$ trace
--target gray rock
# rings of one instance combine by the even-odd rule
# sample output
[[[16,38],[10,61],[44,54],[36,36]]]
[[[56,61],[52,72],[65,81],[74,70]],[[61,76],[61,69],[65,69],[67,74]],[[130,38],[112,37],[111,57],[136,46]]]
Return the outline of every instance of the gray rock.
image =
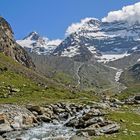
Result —
[[[134,97],[135,100],[140,101],[140,95],[138,95]]]
[[[20,92],[20,89],[16,88],[12,88],[11,87],[10,92]]]
[[[104,123],[104,119],[101,117],[95,117],[91,119],[89,119],[89,120],[85,122],[85,126],[87,127],[94,124],[99,123]]]
[[[38,115],[42,115],[43,113],[40,106],[28,105],[25,107],[32,112],[34,111],[38,113]]]
[[[88,136],[95,136],[95,128],[88,128],[84,129],[80,129],[77,131],[77,135],[81,134],[82,133],[87,133]]]
[[[115,104],[120,105],[124,105],[124,102],[121,101],[117,99],[113,99],[112,103],[113,102]]]
[[[110,124],[106,126],[100,128],[96,130],[96,135],[101,135],[101,133],[106,134],[111,134],[119,131],[120,127],[118,124],[114,123],[115,124]]]
[[[48,117],[44,115],[40,115],[42,116],[38,116],[38,119],[44,122],[48,122],[47,123],[51,122],[51,118]]]

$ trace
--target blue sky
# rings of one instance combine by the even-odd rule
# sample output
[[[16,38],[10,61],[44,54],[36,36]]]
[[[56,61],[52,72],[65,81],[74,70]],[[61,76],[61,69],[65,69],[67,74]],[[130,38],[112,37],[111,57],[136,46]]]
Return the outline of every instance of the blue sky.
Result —
[[[11,25],[14,31],[16,39],[20,39],[22,38],[30,32],[32,31],[36,31],[40,33],[41,35],[49,37],[50,39],[63,38],[66,30],[68,26],[72,24],[73,22],[77,22],[81,19],[87,17],[93,17],[101,19],[102,18],[106,16],[107,16],[108,12],[121,9],[124,6],[132,4],[133,4],[140,1],[138,0],[0,0],[0,15],[1,15],[6,18]]]

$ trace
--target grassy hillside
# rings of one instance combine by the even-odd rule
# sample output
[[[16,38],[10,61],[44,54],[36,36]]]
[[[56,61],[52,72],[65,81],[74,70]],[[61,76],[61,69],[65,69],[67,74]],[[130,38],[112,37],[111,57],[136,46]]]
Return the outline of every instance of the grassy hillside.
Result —
[[[25,104],[30,103],[39,104],[57,102],[65,100],[65,101],[69,101],[78,102],[76,101],[84,102],[89,100],[89,99],[93,100],[98,99],[94,96],[94,92],[89,93],[85,92],[81,93],[76,92],[76,94],[72,89],[72,91],[61,84],[57,84],[57,83],[50,79],[45,78],[41,76],[37,73],[29,69],[14,61],[9,57],[5,56],[4,54],[0,53],[0,103],[14,103]],[[58,79],[63,77],[63,75],[61,74],[56,76],[58,81]],[[64,81],[67,82],[67,76]]]

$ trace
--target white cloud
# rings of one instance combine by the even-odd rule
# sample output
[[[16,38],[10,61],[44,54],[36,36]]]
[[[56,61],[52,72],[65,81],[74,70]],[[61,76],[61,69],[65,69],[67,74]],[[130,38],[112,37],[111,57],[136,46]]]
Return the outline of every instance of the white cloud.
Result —
[[[88,17],[89,18],[82,19],[81,22],[73,23],[72,24],[72,25],[67,28],[65,36],[66,34],[66,36],[70,35],[70,34],[75,32],[86,23],[91,20],[98,20],[96,18],[92,18]]]
[[[102,21],[105,22],[121,21],[127,21],[131,24],[132,22],[132,24],[136,22],[140,22],[140,2],[137,3],[133,5],[123,7],[121,10],[116,11],[112,11],[108,13],[108,16],[103,18]]]

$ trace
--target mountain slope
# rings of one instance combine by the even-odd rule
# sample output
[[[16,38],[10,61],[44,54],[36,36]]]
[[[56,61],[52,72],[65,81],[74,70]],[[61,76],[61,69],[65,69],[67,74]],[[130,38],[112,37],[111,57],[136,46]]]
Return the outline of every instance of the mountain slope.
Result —
[[[130,85],[140,84],[140,63],[139,62],[137,63],[136,64],[132,66],[128,69],[124,71],[121,77],[121,82],[122,82],[129,86]]]
[[[115,77],[117,70],[96,62],[94,59],[87,62],[79,62],[75,61],[75,59],[67,57],[51,56],[43,56],[34,54],[30,54],[34,63],[39,71],[46,76],[51,78],[54,79],[58,78],[58,74],[59,76],[59,80],[63,83],[65,80],[65,84],[66,84],[71,87],[83,89],[82,90],[98,89],[96,90],[101,89],[101,90],[110,88],[112,85],[112,88],[114,88],[116,81],[115,82]]]

